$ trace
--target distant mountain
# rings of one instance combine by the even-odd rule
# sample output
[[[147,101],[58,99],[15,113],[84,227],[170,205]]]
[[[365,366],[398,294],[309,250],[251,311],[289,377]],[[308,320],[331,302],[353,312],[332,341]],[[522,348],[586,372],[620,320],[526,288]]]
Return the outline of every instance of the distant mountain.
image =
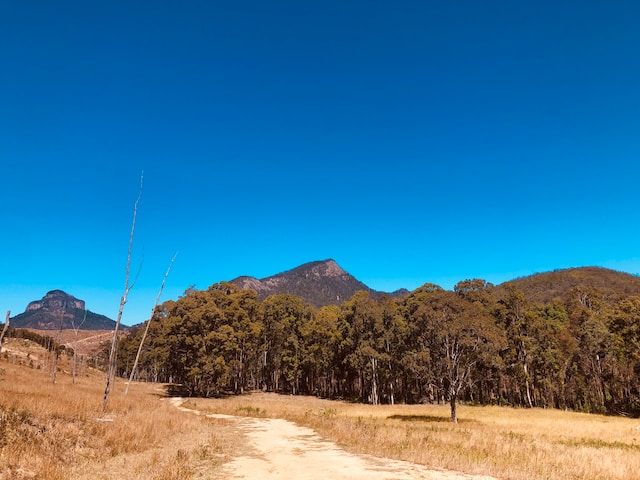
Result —
[[[86,311],[86,319],[83,324],[85,312],[85,302],[74,297],[60,290],[51,290],[41,300],[33,301],[29,303],[24,313],[17,315],[11,319],[11,326],[18,328],[28,328],[42,330],[51,330],[64,329],[76,328],[81,325],[81,330],[106,330],[114,328],[115,322],[107,317],[90,311]]]
[[[640,277],[627,273],[600,267],[580,267],[551,271],[515,279],[504,283],[498,286],[499,290],[505,286],[510,285],[514,286],[523,292],[528,299],[537,302],[547,302],[553,300],[565,301],[577,287],[586,288],[595,288],[602,292],[607,299],[616,300],[631,295],[640,295]]]
[[[381,292],[372,289],[341,268],[333,259],[328,259],[304,264],[295,268],[275,275],[260,279],[248,276],[241,276],[230,282],[244,289],[250,289],[256,291],[261,299],[274,294],[291,294],[299,296],[314,305],[321,306],[340,303],[350,298],[358,291],[366,291],[377,297],[386,295],[399,296],[409,293],[404,288],[390,293]]]

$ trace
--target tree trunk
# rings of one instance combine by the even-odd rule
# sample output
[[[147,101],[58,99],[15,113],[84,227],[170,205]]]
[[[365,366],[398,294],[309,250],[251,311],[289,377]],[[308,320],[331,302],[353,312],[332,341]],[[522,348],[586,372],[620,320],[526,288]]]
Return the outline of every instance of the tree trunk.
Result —
[[[125,396],[128,394],[129,387],[135,375],[138,364],[145,340],[147,336],[152,319],[161,297],[166,281],[176,257],[178,253],[175,253],[171,260],[168,268],[164,275],[162,283],[159,291],[156,298],[154,305],[152,309],[151,316],[146,325],[139,345],[131,372],[124,392]]]
[[[72,384],[75,384],[76,379],[77,361],[77,353],[75,347],[74,350],[73,356],[72,375]]]
[[[530,386],[529,381],[528,362],[528,354],[523,341],[520,341],[520,347],[521,351],[520,355],[522,358],[523,369],[525,377],[526,397],[529,408],[533,408],[533,403],[531,397]]]
[[[52,351],[51,352],[52,359],[51,378],[52,383],[54,384],[56,383],[57,371],[57,366],[58,354],[57,349],[54,344]]]
[[[525,362],[523,365],[525,375],[526,397],[529,408],[533,408],[533,403],[531,397],[529,379],[529,375],[527,365]]]
[[[54,343],[54,348],[53,353],[54,357],[52,375],[52,383],[55,384],[57,376],[58,350]],[[58,334],[58,341],[60,341],[63,328],[64,320],[64,310],[63,310],[60,317],[59,327]]]
[[[372,374],[371,397],[371,402],[374,406],[379,404],[378,396],[377,377],[377,362],[374,357],[370,357],[372,370]]]
[[[0,354],[2,351],[2,344],[10,323],[10,311],[9,309],[6,313],[6,317],[4,326],[3,327],[2,331],[0,334]]]
[[[450,405],[451,413],[450,417],[452,423],[457,423],[457,395],[453,392],[450,396]]]
[[[390,360],[388,363],[388,367],[390,374],[389,386],[390,390],[390,404],[393,405],[395,404],[395,382],[392,368]]]
[[[134,204],[132,224],[130,233],[127,258],[125,272],[125,281],[123,294],[120,301],[116,322],[114,328],[109,357],[107,371],[107,375],[102,405],[102,409],[105,413],[107,406],[109,397],[115,377],[117,366],[117,350],[118,334],[123,312],[131,287],[129,283],[131,260],[136,221],[138,207],[142,193],[142,187],[143,175],[141,175],[140,182],[140,188],[138,196]]]

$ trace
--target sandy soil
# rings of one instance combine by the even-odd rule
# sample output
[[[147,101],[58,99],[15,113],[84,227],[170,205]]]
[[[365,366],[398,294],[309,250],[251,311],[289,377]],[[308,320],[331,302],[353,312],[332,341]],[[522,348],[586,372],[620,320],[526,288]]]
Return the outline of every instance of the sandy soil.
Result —
[[[410,480],[424,479],[433,480],[491,480],[493,477],[468,475],[449,471],[433,470],[417,464],[365,455],[359,455],[347,452],[334,443],[323,439],[313,430],[282,419],[251,418],[217,414],[208,414],[209,418],[225,419],[235,424],[244,435],[246,442],[246,447],[221,468],[229,479],[259,478],[263,480],[277,479],[288,480],[334,479]],[[205,415],[198,411],[182,407],[183,399],[174,397],[171,401],[179,410],[198,415]]]

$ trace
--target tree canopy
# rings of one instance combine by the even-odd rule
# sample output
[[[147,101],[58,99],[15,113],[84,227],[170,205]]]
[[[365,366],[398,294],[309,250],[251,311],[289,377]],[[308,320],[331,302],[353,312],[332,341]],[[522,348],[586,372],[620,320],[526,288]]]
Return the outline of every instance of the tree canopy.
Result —
[[[568,408],[580,411],[640,415],[640,295],[612,299],[595,288],[574,288],[565,301],[531,302],[514,285],[499,290],[481,279],[462,281],[450,292],[428,283],[403,298],[375,298],[363,290],[339,306],[316,308],[294,295],[273,295],[261,301],[255,293],[224,282],[204,290],[189,289],[179,300],[166,302],[157,309],[140,362],[139,379],[182,384],[190,395],[215,395],[223,392],[240,393],[251,389],[345,399],[371,403],[449,402],[455,422],[457,401],[530,407]],[[118,360],[119,375],[129,374],[142,331],[142,327],[120,342]]]

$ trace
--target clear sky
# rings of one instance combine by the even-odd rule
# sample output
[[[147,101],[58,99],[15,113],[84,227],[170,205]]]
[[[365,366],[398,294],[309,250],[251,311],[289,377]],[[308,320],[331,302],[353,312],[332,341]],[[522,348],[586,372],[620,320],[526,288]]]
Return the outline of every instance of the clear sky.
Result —
[[[312,260],[330,257],[375,289],[413,288],[429,280],[450,288],[457,280],[479,276],[496,282],[528,273],[569,266],[602,265],[640,273],[640,54],[639,2],[322,1],[72,2],[0,2],[0,253],[0,307],[19,312],[50,289],[61,288],[87,301],[88,308],[115,318],[122,285],[131,210],[142,168],[146,175],[135,246],[134,269],[143,257],[142,271],[125,312],[124,323],[144,321],[171,255],[180,252],[164,298],[175,298],[191,285],[203,288],[216,281],[246,274],[262,277]]]

